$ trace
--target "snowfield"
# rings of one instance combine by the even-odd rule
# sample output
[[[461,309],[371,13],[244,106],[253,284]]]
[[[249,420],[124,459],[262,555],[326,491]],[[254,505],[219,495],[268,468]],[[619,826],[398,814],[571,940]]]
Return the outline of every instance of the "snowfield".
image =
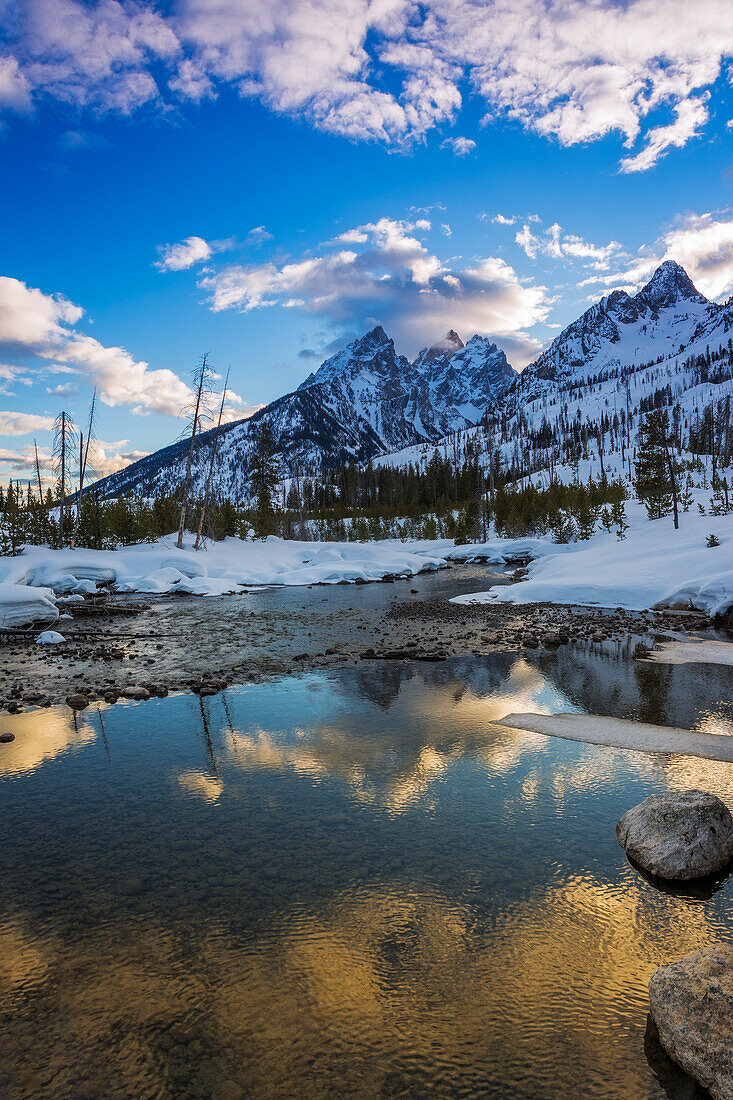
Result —
[[[672,517],[650,522],[639,504],[628,502],[629,529],[625,541],[603,531],[587,541],[558,546],[547,536],[510,539],[494,538],[483,543],[455,546],[452,541],[298,542],[272,537],[259,542],[229,538],[198,552],[175,548],[173,535],[159,541],[108,551],[30,547],[16,557],[0,557],[0,627],[16,627],[33,621],[55,622],[60,610],[97,588],[97,582],[109,582],[116,592],[161,595],[182,593],[208,597],[240,593],[252,588],[379,581],[388,576],[403,577],[447,567],[450,562],[484,561],[500,565],[531,561],[526,581],[454,598],[457,603],[503,602],[580,604],[636,610],[678,605],[717,614],[733,606],[733,514],[722,517],[701,516],[696,509],[680,516],[680,530],[674,531]],[[707,537],[712,531],[721,542],[716,548],[706,547]]]
[[[674,530],[672,516],[648,522],[639,506],[628,502],[630,526],[625,540],[619,541],[614,533],[598,533],[590,540],[563,546],[546,545],[545,552],[531,563],[527,579],[519,584],[453,598],[456,603],[506,602],[523,603],[548,602],[641,610],[672,606],[692,607],[712,615],[722,613],[733,605],[733,514],[720,517],[702,516],[696,510],[681,514],[679,531]],[[706,545],[707,537],[712,531],[721,543],[712,549]]]

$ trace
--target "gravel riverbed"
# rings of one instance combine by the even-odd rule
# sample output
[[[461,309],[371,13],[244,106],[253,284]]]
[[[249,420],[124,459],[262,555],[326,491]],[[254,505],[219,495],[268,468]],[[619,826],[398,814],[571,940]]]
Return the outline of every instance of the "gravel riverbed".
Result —
[[[454,656],[504,650],[553,648],[579,642],[602,645],[660,633],[698,631],[710,624],[702,614],[680,612],[642,613],[546,605],[451,605],[450,596],[511,582],[511,574],[488,570],[485,565],[464,565],[391,583],[268,590],[221,598],[174,597],[133,600],[139,611],[131,615],[100,614],[90,618],[78,615],[55,624],[67,641],[54,646],[37,646],[33,636],[4,637],[0,652],[0,707],[15,713],[29,706],[50,705],[79,695],[78,705],[100,699],[112,702],[118,697],[144,698],[182,689],[212,693],[231,683],[265,679],[286,673],[368,661],[395,660],[439,661]],[[124,598],[111,597],[112,610]]]

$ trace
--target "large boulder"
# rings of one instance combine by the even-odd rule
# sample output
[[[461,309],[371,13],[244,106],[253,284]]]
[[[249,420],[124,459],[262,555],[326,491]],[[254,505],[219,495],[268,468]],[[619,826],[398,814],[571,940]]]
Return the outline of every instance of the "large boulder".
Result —
[[[686,881],[705,877],[722,869],[733,857],[733,817],[725,804],[713,794],[700,790],[688,790],[651,796],[625,813],[617,824],[615,835],[629,857],[650,873],[665,879]]]
[[[715,945],[696,952],[679,961],[657,968],[651,979],[649,989],[651,1014],[658,1031],[661,1045],[672,1059],[709,1091],[714,1100],[733,1100],[733,948]]]

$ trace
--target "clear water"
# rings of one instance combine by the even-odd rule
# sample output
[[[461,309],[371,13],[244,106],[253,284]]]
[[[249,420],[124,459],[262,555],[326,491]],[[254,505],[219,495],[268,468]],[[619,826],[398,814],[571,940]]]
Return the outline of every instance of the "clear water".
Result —
[[[694,1095],[647,1031],[647,983],[657,965],[714,941],[733,941],[730,883],[724,879],[699,890],[660,891],[628,865],[613,830],[623,811],[655,790],[702,785],[733,803],[733,767],[690,758],[646,755],[502,730],[489,724],[510,711],[586,710],[639,716],[730,735],[733,670],[685,666],[667,668],[570,653],[527,659],[506,654],[429,666],[379,664],[243,687],[206,700],[190,696],[83,711],[74,721],[64,709],[1,718],[17,739],[0,747],[0,1097],[29,1097],[387,1097],[638,1098]]]

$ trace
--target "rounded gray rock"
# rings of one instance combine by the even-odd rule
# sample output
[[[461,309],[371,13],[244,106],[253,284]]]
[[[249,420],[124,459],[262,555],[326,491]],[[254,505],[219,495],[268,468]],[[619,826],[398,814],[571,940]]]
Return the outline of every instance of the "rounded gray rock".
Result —
[[[89,699],[83,693],[74,693],[66,697],[66,704],[74,710],[81,710],[86,708],[89,704]]]
[[[649,984],[650,1012],[659,1033],[660,1043],[669,1056],[708,1091],[715,1100],[733,1100],[733,948],[719,945],[705,948],[655,971]]]
[[[705,877],[722,869],[733,857],[733,817],[725,804],[713,794],[699,789],[654,795],[625,813],[616,826],[616,837],[629,857],[651,874],[669,880],[686,881]]]

